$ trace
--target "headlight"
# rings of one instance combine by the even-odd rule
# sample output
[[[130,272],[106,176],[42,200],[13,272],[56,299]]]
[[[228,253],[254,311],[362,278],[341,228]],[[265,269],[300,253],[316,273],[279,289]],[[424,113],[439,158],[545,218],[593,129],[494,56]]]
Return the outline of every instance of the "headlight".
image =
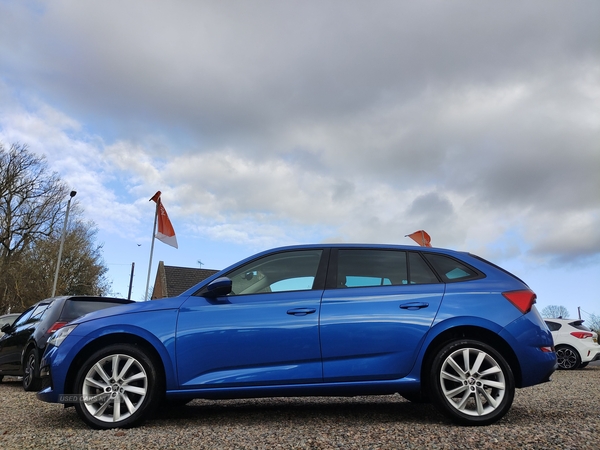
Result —
[[[47,342],[47,343],[52,345],[58,348],[64,340],[78,325],[70,325],[59,329],[51,335]]]

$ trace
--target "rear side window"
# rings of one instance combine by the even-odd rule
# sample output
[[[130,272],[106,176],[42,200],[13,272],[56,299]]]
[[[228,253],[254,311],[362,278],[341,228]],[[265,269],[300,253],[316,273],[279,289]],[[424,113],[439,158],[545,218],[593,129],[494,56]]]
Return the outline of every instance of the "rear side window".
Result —
[[[103,309],[110,307],[122,305],[123,303],[99,301],[79,300],[67,300],[63,308],[59,321],[64,322],[69,322],[78,318],[88,313]]]
[[[561,328],[561,324],[555,322],[547,321],[545,322],[548,327],[550,331],[557,331]]]
[[[422,257],[416,252],[410,252],[380,249],[339,249],[337,259],[337,288],[410,285],[436,283],[440,282],[433,271]]]
[[[424,284],[439,283],[438,279],[432,270],[424,260],[420,254],[413,252],[409,252],[409,266],[410,284]]]
[[[41,320],[51,304],[52,303],[42,303],[44,304],[39,304],[35,309],[31,315],[28,321],[29,323],[34,322],[38,322]]]
[[[395,285],[400,285],[408,283],[406,252],[397,251],[360,249],[340,249],[338,253],[337,276],[337,287],[341,288],[350,287],[361,287]]]
[[[427,260],[434,268],[443,281],[447,283],[452,282],[464,281],[482,278],[485,276],[473,268],[458,260],[445,255],[430,253],[424,253],[424,256]]]

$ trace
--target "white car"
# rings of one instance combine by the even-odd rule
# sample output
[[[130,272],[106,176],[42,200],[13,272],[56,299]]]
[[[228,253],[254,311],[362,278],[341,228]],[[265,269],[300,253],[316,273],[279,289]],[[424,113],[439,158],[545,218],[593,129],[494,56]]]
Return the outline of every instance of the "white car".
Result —
[[[586,367],[590,362],[600,360],[600,346],[597,333],[582,324],[584,320],[576,319],[544,319],[552,334],[554,341],[559,369],[564,369],[568,370]]]

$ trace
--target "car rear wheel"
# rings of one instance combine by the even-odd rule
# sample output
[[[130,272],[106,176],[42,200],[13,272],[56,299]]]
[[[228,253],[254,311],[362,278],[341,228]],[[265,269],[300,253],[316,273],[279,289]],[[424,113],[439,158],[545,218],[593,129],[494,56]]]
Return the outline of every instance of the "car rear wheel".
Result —
[[[441,412],[455,422],[464,425],[485,425],[493,423],[501,419],[508,411],[513,402],[515,389],[514,377],[511,368],[501,354],[485,343],[474,340],[458,340],[445,345],[441,348],[433,359],[430,383],[431,388],[432,400]]]
[[[559,369],[567,370],[571,370],[576,369],[581,365],[581,359],[578,352],[573,348],[569,346],[557,346],[556,349],[557,361]]]
[[[78,373],[75,384],[75,393],[81,397],[75,405],[77,411],[81,418],[94,428],[105,429],[120,427],[125,428],[137,425],[148,417],[159,403],[164,393],[156,365],[148,355],[136,346],[125,344],[118,344],[99,350],[87,359]]]
[[[37,375],[37,366],[38,366],[36,354],[35,349],[30,349],[26,356],[24,365],[23,370],[23,374],[22,383],[24,391],[36,391],[40,390],[42,381]]]

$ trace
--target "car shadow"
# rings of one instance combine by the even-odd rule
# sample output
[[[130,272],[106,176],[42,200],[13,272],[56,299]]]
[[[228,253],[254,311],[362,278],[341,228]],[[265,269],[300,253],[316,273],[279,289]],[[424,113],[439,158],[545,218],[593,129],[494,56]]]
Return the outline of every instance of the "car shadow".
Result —
[[[291,423],[309,425],[315,422],[322,424],[328,422],[359,422],[363,425],[378,424],[383,422],[448,423],[445,419],[432,405],[412,403],[397,396],[388,396],[383,399],[379,397],[342,398],[332,397],[248,399],[240,400],[193,400],[188,405],[160,409],[146,426],[163,426],[170,422],[177,422],[184,420],[189,423],[209,425],[213,424],[238,426],[242,425],[249,426],[287,421]]]

